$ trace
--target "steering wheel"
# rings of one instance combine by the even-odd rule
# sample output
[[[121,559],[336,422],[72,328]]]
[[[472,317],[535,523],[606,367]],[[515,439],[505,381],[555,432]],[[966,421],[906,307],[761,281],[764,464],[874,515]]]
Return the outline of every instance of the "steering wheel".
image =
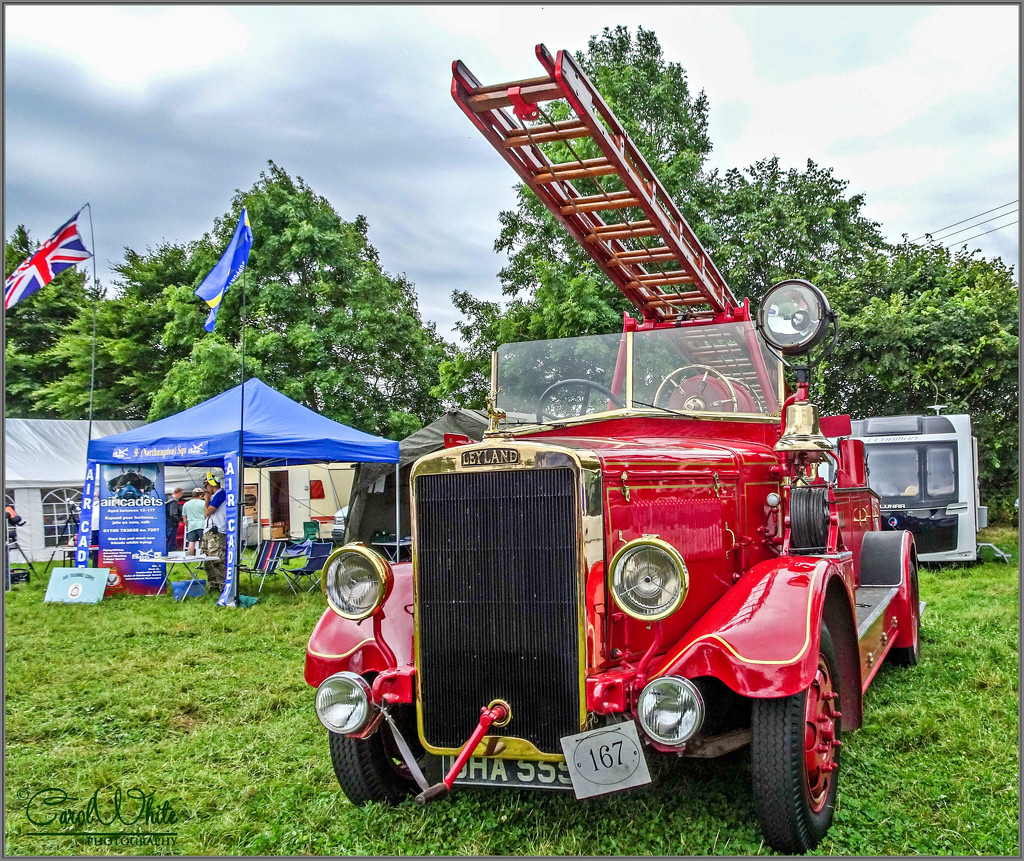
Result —
[[[578,386],[588,389],[593,389],[604,395],[613,403],[621,409],[625,403],[609,389],[603,385],[587,379],[566,379],[555,383],[548,387],[540,396],[537,403],[537,423],[545,423],[545,416],[553,419],[560,418],[545,412],[541,409],[545,401],[552,393],[562,388],[573,386]],[[586,397],[583,403],[587,403]]]
[[[658,404],[664,391],[669,387],[666,403],[678,394],[684,400],[680,408],[687,411],[707,411],[738,412],[739,407],[736,389],[730,379],[711,366],[694,364],[680,367],[672,371],[664,378],[655,395],[653,402],[655,406],[668,406],[668,403]],[[687,372],[692,372],[689,378],[678,382],[675,378],[685,376]],[[722,409],[723,405],[731,403],[731,408]],[[711,392],[706,391],[711,384]],[[709,374],[714,375],[709,381]],[[718,399],[711,398],[717,395]]]

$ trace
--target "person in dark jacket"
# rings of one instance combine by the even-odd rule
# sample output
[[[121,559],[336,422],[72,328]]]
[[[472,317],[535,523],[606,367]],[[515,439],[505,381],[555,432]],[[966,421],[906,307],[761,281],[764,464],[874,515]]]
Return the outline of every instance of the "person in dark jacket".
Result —
[[[168,553],[177,549],[177,531],[182,519],[181,508],[184,489],[178,486],[173,492],[171,498],[167,500],[165,507],[166,517],[166,548]]]

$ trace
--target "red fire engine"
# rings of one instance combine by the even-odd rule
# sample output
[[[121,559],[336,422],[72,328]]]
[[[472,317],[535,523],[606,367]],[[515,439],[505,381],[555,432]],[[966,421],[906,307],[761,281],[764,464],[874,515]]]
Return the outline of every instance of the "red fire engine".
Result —
[[[909,532],[880,532],[878,496],[866,485],[863,443],[850,437],[849,416],[820,417],[809,399],[809,350],[826,342],[836,320],[823,294],[807,281],[788,280],[769,291],[756,318],[735,297],[650,167],[569,53],[551,54],[540,44],[541,77],[484,87],[457,61],[451,93],[465,114],[640,312],[616,334],[502,345],[493,356],[490,428],[480,444],[462,439],[417,461],[411,472],[413,562],[393,565],[360,543],[335,550],[323,571],[328,608],[310,637],[305,668],[341,787],[353,802],[437,799],[458,784],[566,789],[582,798],[650,783],[648,764],[654,757],[713,757],[750,744],[755,804],[769,843],[780,852],[803,852],[815,846],[831,824],[841,767],[841,736],[862,722],[863,695],[884,660],[911,666],[918,661],[920,607],[914,542]],[[794,373],[795,390],[785,397],[783,366]]]

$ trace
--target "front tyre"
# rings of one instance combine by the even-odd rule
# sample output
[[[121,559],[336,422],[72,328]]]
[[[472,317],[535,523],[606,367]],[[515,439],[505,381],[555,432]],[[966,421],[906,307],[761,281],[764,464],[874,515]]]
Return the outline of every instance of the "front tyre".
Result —
[[[418,789],[401,757],[389,726],[383,722],[374,734],[364,739],[354,739],[329,731],[329,743],[332,762],[339,785],[349,800],[356,806],[363,806],[371,801],[395,806]],[[405,738],[410,739],[406,710],[396,709],[395,714],[396,721]],[[411,743],[415,755],[420,756],[422,752],[413,733]]]
[[[841,719],[839,678],[835,647],[827,627],[822,627],[817,669],[810,686],[801,693],[777,699],[755,699],[752,704],[752,751],[753,785],[757,812],[768,842],[775,850],[790,854],[803,853],[815,847],[825,835],[832,821],[838,784]]]

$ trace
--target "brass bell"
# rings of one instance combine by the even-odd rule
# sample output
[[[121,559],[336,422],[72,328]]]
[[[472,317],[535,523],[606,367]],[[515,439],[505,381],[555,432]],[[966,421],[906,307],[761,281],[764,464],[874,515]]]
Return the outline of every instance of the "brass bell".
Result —
[[[785,431],[773,448],[777,452],[800,452],[835,451],[835,444],[821,433],[818,410],[815,405],[806,400],[789,405],[786,410]]]

